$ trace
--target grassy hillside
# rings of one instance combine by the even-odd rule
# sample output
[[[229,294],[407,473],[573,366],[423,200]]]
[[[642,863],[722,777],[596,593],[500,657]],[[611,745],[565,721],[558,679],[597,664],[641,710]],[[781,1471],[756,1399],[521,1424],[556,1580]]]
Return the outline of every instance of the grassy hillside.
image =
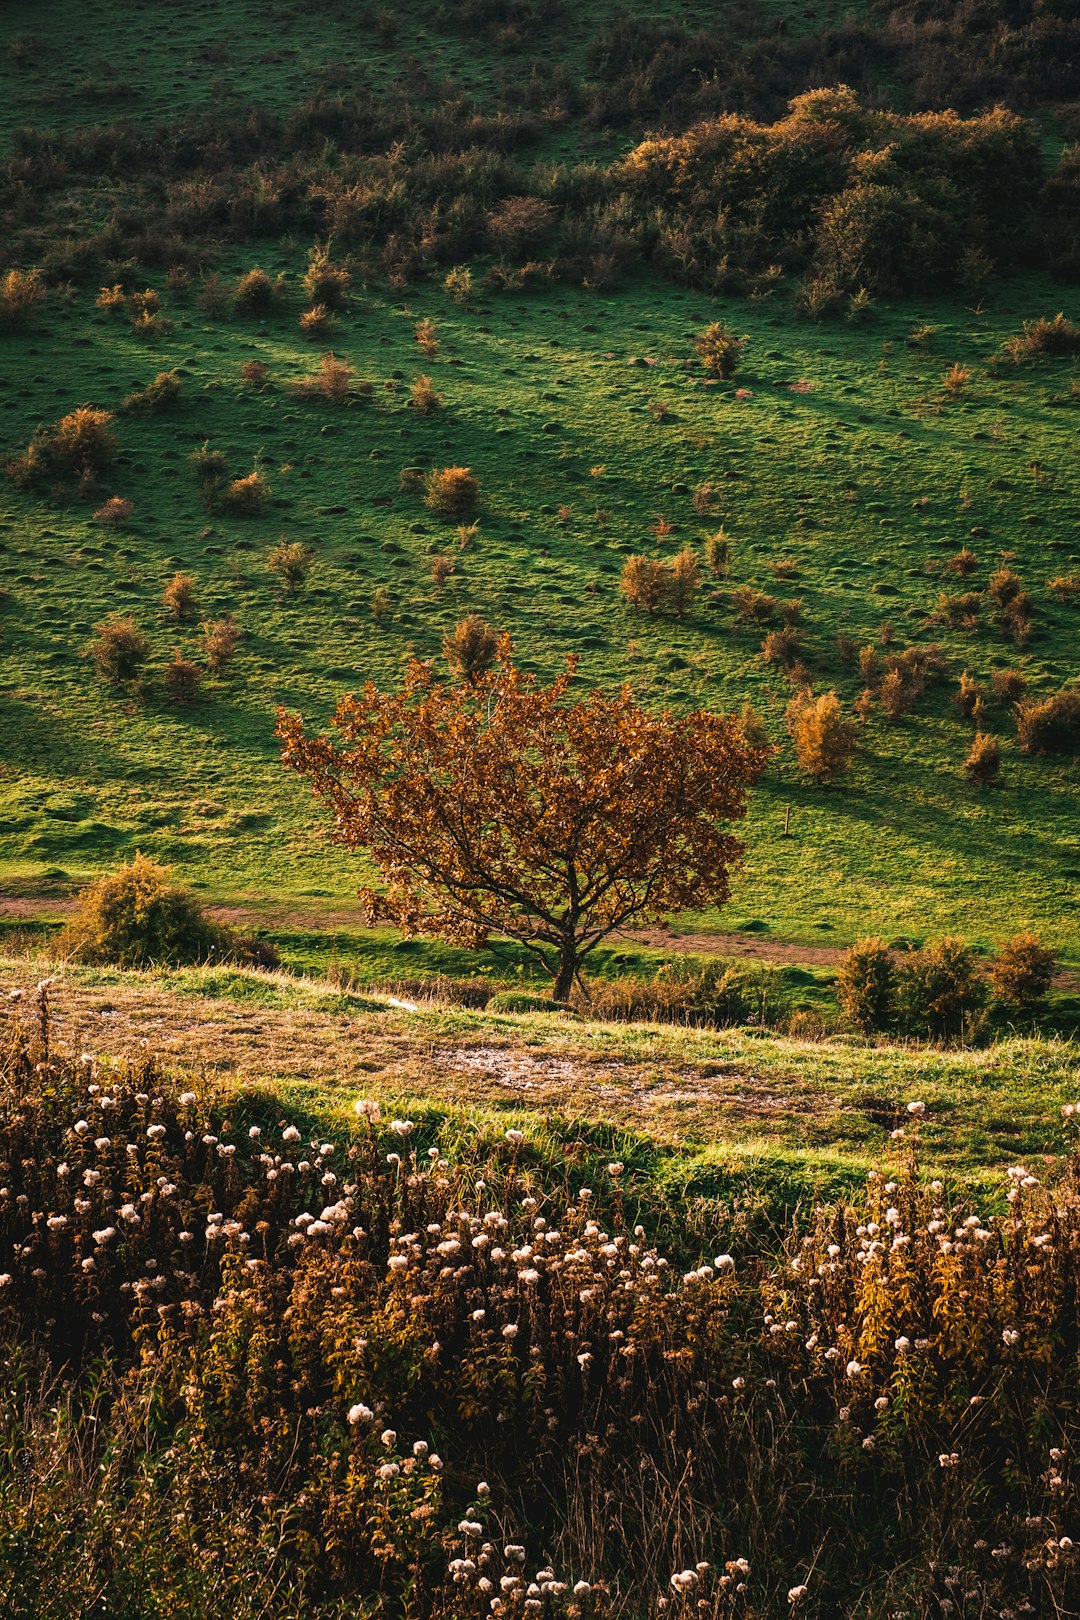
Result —
[[[177,862],[217,898],[319,890],[338,900],[354,889],[354,864],[325,850],[313,813],[276,764],[272,708],[281,702],[319,719],[358,680],[394,681],[407,651],[438,658],[443,630],[472,608],[512,631],[522,660],[549,675],[568,651],[582,653],[582,682],[632,681],[656,704],[736,707],[749,697],[780,743],[789,682],[759,660],[762,629],[736,625],[727,598],[730,583],[802,598],[806,657],[818,682],[852,699],[865,683],[836,653],[837,631],[874,643],[887,620],[896,646],[932,639],[945,646],[952,674],[900,723],[871,718],[854,776],[839,789],[813,789],[783,754],[759,792],[731,926],[750,921],[779,938],[843,943],[867,928],[911,938],[947,928],[987,942],[1003,928],[1036,927],[1069,956],[1078,952],[1070,902],[1080,867],[1075,764],[1020,755],[1007,703],[991,710],[1006,753],[1002,788],[980,793],[959,775],[972,733],[951,702],[957,674],[1018,667],[1037,694],[1074,676],[1077,610],[1047,594],[1046,581],[1080,566],[1069,362],[1002,377],[982,365],[1025,315],[1053,310],[1056,290],[1027,283],[997,290],[986,313],[922,306],[886,312],[870,326],[812,327],[775,312],[652,285],[601,296],[551,288],[534,299],[483,300],[464,313],[435,289],[400,302],[369,289],[340,320],[333,350],[375,386],[371,398],[346,407],[291,399],[287,385],[314,369],[319,355],[296,331],[298,301],[270,320],[208,324],[197,309],[164,296],[174,334],[149,349],[82,293],[27,334],[3,339],[9,386],[2,416],[4,450],[14,454],[37,426],[86,401],[110,410],[162,368],[182,372],[180,401],[151,421],[118,415],[119,456],[100,491],[133,500],[131,524],[112,534],[91,518],[97,502],[44,503],[7,489],[0,531],[4,543],[3,858],[9,878],[62,869],[78,878],[138,848]],[[201,616],[235,612],[244,636],[233,670],[190,709],[176,710],[156,680],[136,704],[105,689],[82,657],[94,624],[111,612],[133,613],[154,638],[156,658],[197,647],[199,630],[166,623],[160,592],[177,569],[196,576]],[[733,576],[682,622],[629,613],[617,592],[621,563],[632,550],[668,555],[723,525],[734,541]],[[966,545],[977,554],[976,590],[1007,553],[1037,601],[1033,633],[1021,651],[982,614],[972,631],[928,624],[938,593],[955,589],[942,566]],[[272,512],[254,520],[207,515],[185,456],[208,439],[239,477],[260,461],[275,493]],[[478,530],[465,544],[399,485],[402,468],[468,464],[482,481]],[[748,336],[745,362],[734,384],[710,387],[693,357],[692,334],[719,312]],[[265,558],[282,533],[317,552],[308,586],[284,598]],[[445,408],[423,419],[407,403],[410,381],[431,374]],[[974,371],[964,398],[942,403],[941,373],[957,360]],[[412,336],[423,315],[436,321],[440,353],[427,361]],[[238,377],[249,358],[269,365],[271,386],[253,393]],[[451,555],[455,570],[439,591],[429,573],[433,553]],[[258,258],[297,275],[304,255],[277,249]],[[713,483],[712,512],[698,516],[690,491]],[[913,326],[936,326],[925,348],[905,342]],[[674,529],[663,541],[649,532],[660,517]],[[789,803],[794,838],[780,837]]]
[[[521,662],[547,675],[579,652],[582,684],[631,680],[653,705],[756,707],[779,751],[746,826],[749,855],[730,909],[682,925],[833,948],[871,929],[899,941],[953,930],[983,947],[1017,928],[1036,928],[1069,963],[1080,959],[1074,903],[1080,860],[1076,760],[1018,751],[1011,701],[991,695],[990,676],[1013,668],[1036,699],[1076,678],[1077,608],[1047,588],[1077,573],[1075,420],[1080,389],[1074,357],[994,370],[987,363],[1027,319],[1075,308],[1071,290],[1027,274],[1005,280],[974,253],[962,292],[846,303],[849,316],[816,324],[793,314],[794,274],[815,269],[793,237],[784,276],[748,272],[750,299],[715,296],[658,276],[654,223],[605,189],[612,164],[651,128],[679,129],[730,106],[770,119],[810,84],[841,78],[906,110],[950,104],[975,112],[1000,92],[1035,116],[1048,178],[1069,133],[1069,76],[1028,78],[1051,37],[1002,12],[961,63],[962,18],[950,16],[931,41],[900,5],[860,19],[690,5],[674,20],[497,0],[470,8],[276,7],[268,43],[258,8],[146,6],[114,12],[101,5],[5,8],[0,137],[8,146],[2,193],[13,223],[2,262],[44,266],[49,298],[32,324],[0,333],[0,460],[14,458],[36,430],[84,403],[115,413],[118,453],[93,490],[0,487],[0,879],[30,917],[61,903],[73,884],[140,849],[175,864],[218,904],[277,907],[299,934],[341,915],[362,874],[334,850],[271,741],[276,703],[318,719],[357,681],[394,682],[408,653],[438,659],[443,632],[471,608],[512,632]],[[908,645],[940,645],[942,674],[899,721],[872,707],[851,777],[825,790],[801,777],[785,739],[789,677],[759,656],[767,626],[739,622],[739,589],[763,590],[798,621],[800,678],[852,702],[868,683],[853,654],[869,647],[870,685]],[[613,263],[571,284],[569,239],[586,228],[568,205],[556,280],[531,272],[532,293],[492,290],[484,271],[508,268],[470,214],[519,187],[533,196],[596,192]],[[322,193],[355,178],[372,221],[357,250],[332,248],[353,274],[349,303],[314,342],[300,332],[301,283]],[[709,580],[685,619],[629,612],[618,591],[625,557],[697,548],[721,527],[733,543],[730,575]],[[200,620],[233,613],[243,635],[235,662],[187,707],[168,700],[161,673],[174,648],[201,661]],[[153,638],[153,660],[138,692],[108,689],[84,657],[95,623],[130,613]],[[224,455],[231,478],[262,470],[273,504],[257,518],[207,511],[187,458],[205,444]],[[963,671],[979,681],[1004,758],[1001,786],[976,790],[961,775],[973,732],[952,701]],[[416,476],[449,463],[471,466],[481,485],[474,533],[426,511]],[[746,340],[735,378],[710,378],[695,355],[694,334],[719,317]],[[1010,262],[1025,263],[1021,223],[1067,209],[1071,171],[1060,166],[1038,197],[1018,197]],[[231,287],[255,263],[286,280],[276,309],[262,317],[233,311]],[[1031,595],[1032,617],[1019,645],[986,590],[1004,564]],[[95,301],[101,285],[156,291],[162,313],[140,330]],[[329,350],[354,370],[345,404],[294,392]],[[308,584],[286,595],[266,562],[281,537],[314,549]],[[195,576],[196,618],[177,626],[161,608],[162,589],[178,570]],[[180,397],[153,416],[124,411],[128,396],[175,369]],[[459,231],[476,289],[465,307],[441,286]],[[414,187],[435,187],[433,211],[409,219],[399,251],[396,209]],[[428,376],[442,407],[425,417],[410,404],[413,380]],[[119,528],[93,517],[110,496],[133,504]],[[964,199],[949,177],[934,219]],[[420,320],[435,324],[426,353],[414,336]],[[208,313],[207,277],[225,293]],[[951,569],[966,547],[973,573]]]

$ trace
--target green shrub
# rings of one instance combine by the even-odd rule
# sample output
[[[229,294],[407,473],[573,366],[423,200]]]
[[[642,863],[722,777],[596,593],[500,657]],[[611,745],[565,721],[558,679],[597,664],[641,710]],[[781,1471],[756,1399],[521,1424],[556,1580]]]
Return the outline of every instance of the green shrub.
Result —
[[[894,1020],[896,1008],[896,972],[891,953],[885,941],[878,936],[859,940],[844,955],[838,969],[836,987],[841,1008],[848,1021],[865,1034],[886,1030]]]
[[[267,566],[279,579],[285,592],[291,594],[297,591],[305,584],[314,561],[315,553],[311,547],[300,542],[289,542],[284,536],[268,555]]]
[[[742,355],[745,344],[722,322],[712,322],[700,333],[695,342],[696,351],[706,369],[717,377],[727,379],[734,375]]]
[[[259,267],[254,267],[241,276],[235,286],[233,297],[234,306],[238,314],[264,316],[272,313],[280,303],[284,290],[285,278],[283,274],[272,280],[266,272]]]
[[[971,1031],[974,1018],[987,999],[987,986],[979,971],[974,955],[961,938],[946,936],[918,952],[912,953],[902,966],[899,977],[898,998],[902,1025],[911,1033],[925,1033],[941,1039],[958,1039]]]
[[[228,935],[207,917],[201,905],[189,891],[171,882],[168,869],[139,853],[132,861],[117,871],[96,880],[80,893],[77,911],[60,935],[59,946],[62,954],[81,962],[136,968],[157,964],[173,965],[203,961],[227,947]]]
[[[523,1013],[538,1012],[549,1013],[553,1010],[565,1009],[566,1003],[553,1001],[550,997],[514,990],[504,990],[493,995],[487,1004],[487,1010],[497,1013]]]

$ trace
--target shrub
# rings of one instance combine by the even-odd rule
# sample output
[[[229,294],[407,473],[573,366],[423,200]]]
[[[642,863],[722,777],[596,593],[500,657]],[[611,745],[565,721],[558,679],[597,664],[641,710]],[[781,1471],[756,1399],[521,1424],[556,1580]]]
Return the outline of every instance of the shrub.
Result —
[[[233,481],[217,492],[217,502],[221,510],[228,515],[253,517],[262,516],[269,510],[271,503],[271,491],[269,483],[264,474],[256,468],[246,475]]]
[[[453,466],[432,470],[425,479],[425,503],[429,509],[443,517],[463,519],[471,516],[476,507],[479,495],[479,481],[473,476],[470,467]]]
[[[939,593],[931,617],[931,622],[938,622],[953,628],[961,628],[971,630],[977,627],[977,619],[983,600],[980,592],[969,592],[954,595]]]
[[[953,573],[964,579],[968,578],[976,569],[978,565],[977,555],[969,548],[965,546],[957,554],[946,560],[944,567],[947,572]]]
[[[452,674],[475,685],[494,665],[499,643],[498,635],[482,616],[472,612],[458,623],[452,632],[448,632],[443,636],[442,651]]]
[[[960,677],[957,690],[953,700],[956,707],[963,718],[968,719],[972,718],[976,705],[983,698],[983,687],[965,670]]]
[[[134,511],[134,503],[129,499],[113,496],[94,512],[94,520],[106,527],[121,527],[129,521]]]
[[[1033,755],[1080,753],[1080,691],[1064,689],[1040,701],[1030,701],[1019,705],[1017,711],[1017,733],[1020,746],[1024,752]]]
[[[94,627],[95,637],[90,645],[89,653],[101,676],[114,685],[125,686],[134,681],[150,655],[152,644],[131,616],[112,615]]]
[[[273,280],[259,267],[254,267],[239,278],[233,292],[233,306],[240,315],[266,316],[272,313],[280,303],[284,290],[285,278],[283,273]]]
[[[1034,362],[1049,357],[1080,355],[1080,327],[1059,312],[1052,321],[1042,317],[1024,323],[1022,333],[1007,340],[1003,357],[1017,365]]]
[[[302,311],[298,324],[304,337],[313,340],[323,339],[332,332],[336,324],[335,317],[324,303],[317,303]]]
[[[957,362],[942,374],[942,384],[946,394],[955,398],[959,397],[965,392],[972,375],[971,369]]]
[[[692,607],[701,583],[701,572],[699,560],[692,548],[686,547],[675,556],[667,570],[665,595],[666,604],[677,617],[683,617]]]
[[[839,699],[834,690],[816,697],[805,689],[794,696],[788,706],[787,721],[798,762],[802,770],[819,783],[839,779],[848,771],[857,748],[855,728],[843,716]]]
[[[980,786],[991,786],[999,780],[1001,765],[1001,753],[1000,746],[996,738],[980,730],[975,735],[970,749],[964,763],[964,772],[968,779]]]
[[[489,212],[485,221],[488,238],[497,252],[515,257],[528,254],[552,228],[557,220],[557,211],[551,204],[540,198],[529,196],[512,196],[504,199]]]
[[[801,641],[798,631],[789,626],[782,629],[770,631],[763,640],[761,650],[761,658],[767,665],[778,665],[789,668],[800,655]]]
[[[995,671],[991,674],[990,681],[992,693],[999,702],[1015,702],[1022,697],[1028,685],[1021,672],[1011,669]]]
[[[648,558],[642,555],[633,555],[627,558],[623,568],[620,583],[621,593],[628,606],[653,613],[666,600],[669,578],[667,566],[662,559]]]
[[[147,341],[164,339],[170,336],[173,330],[173,322],[160,314],[147,310],[140,310],[132,316],[130,324],[132,332],[135,336]]]
[[[443,281],[444,288],[459,307],[467,308],[473,295],[474,287],[472,271],[466,265],[450,269]]]
[[[346,403],[351,395],[354,373],[353,368],[346,362],[338,359],[332,351],[321,357],[319,370],[296,385],[296,392],[307,398],[320,397],[331,403],[339,405]]]
[[[241,635],[240,629],[231,614],[220,619],[204,622],[202,629],[203,638],[202,643],[204,657],[212,674],[217,675],[223,674],[234,654]]]
[[[0,322],[12,329],[20,329],[29,325],[46,300],[46,288],[38,270],[23,271],[13,268],[0,275]]]
[[[1015,571],[1007,567],[1001,567],[992,574],[987,586],[988,593],[998,609],[1002,611],[1021,594],[1022,581]]]
[[[1047,589],[1063,603],[1071,605],[1080,602],[1080,574],[1073,574],[1065,576],[1059,576],[1048,581]]]
[[[769,623],[781,614],[781,604],[778,599],[756,588],[749,586],[739,586],[731,592],[731,605],[737,622],[748,625],[761,625]]]
[[[426,416],[436,414],[443,402],[434,387],[431,376],[421,375],[416,378],[411,386],[410,401],[413,408],[420,414]]]
[[[896,973],[892,956],[884,940],[878,937],[860,939],[845,953],[838,967],[836,983],[838,999],[844,1015],[856,1028],[865,1033],[887,1030],[894,1018],[896,1007]]]
[[[924,683],[921,674],[894,667],[888,670],[881,680],[878,692],[879,701],[883,711],[891,720],[899,720],[913,709],[924,689]]]
[[[447,554],[437,554],[432,557],[430,565],[431,577],[437,591],[441,594],[447,579],[453,574],[455,567],[454,559]]]
[[[205,497],[216,489],[227,475],[228,467],[227,459],[223,452],[211,448],[207,440],[202,446],[190,454],[188,460],[202,489]]]
[[[114,314],[125,311],[127,307],[127,295],[123,286],[118,283],[100,289],[96,302],[96,307],[110,314]]]
[[[739,717],[739,727],[749,746],[755,749],[772,749],[768,733],[760,717],[749,702],[744,702]]]
[[[177,649],[165,667],[164,674],[164,682],[168,695],[174,702],[182,704],[193,702],[198,694],[202,678],[202,672],[197,664],[187,658]]]
[[[946,936],[921,951],[911,953],[901,968],[898,996],[902,1021],[911,1032],[926,1032],[945,1039],[961,1037],[986,998],[986,985],[979,973],[974,956],[960,937]]]
[[[190,574],[178,571],[163,589],[162,604],[168,616],[177,622],[185,622],[194,619],[197,607],[196,582]]]
[[[997,999],[1007,1006],[1029,1011],[1044,999],[1051,986],[1056,965],[1053,953],[1034,932],[1021,932],[1005,942],[992,962],[989,971],[990,982]]]
[[[250,359],[243,362],[240,368],[240,379],[247,386],[258,389],[263,389],[269,385],[270,366],[265,362]]]
[[[310,546],[300,542],[290,542],[283,535],[276,546],[272,549],[267,558],[267,568],[280,579],[284,591],[290,595],[302,587],[307,579],[316,555]]]
[[[145,389],[134,391],[124,401],[123,409],[130,414],[148,416],[175,403],[182,393],[182,380],[178,370],[160,371]]]
[[[699,335],[695,341],[695,349],[705,368],[715,376],[725,379],[734,376],[743,352],[744,344],[730,329],[720,322],[711,322]]]
[[[495,993],[487,1003],[487,1010],[494,1013],[550,1013],[554,1010],[565,1010],[568,1004],[554,1001],[550,997],[537,994],[532,994],[518,990],[504,990]]]
[[[345,267],[334,263],[330,258],[329,244],[316,244],[309,253],[308,263],[302,284],[304,294],[310,305],[321,305],[330,310],[339,310],[347,305],[352,273]]]
[[[434,322],[429,318],[425,317],[418,322],[414,332],[415,340],[425,356],[430,359],[437,356],[440,346],[436,334],[436,328]]]
[[[111,413],[83,405],[48,428],[38,432],[25,452],[7,466],[8,475],[19,485],[33,485],[48,477],[77,477],[86,485],[110,463],[117,447],[111,424],[113,420]]]
[[[210,920],[192,893],[170,881],[168,869],[138,853],[130,863],[90,884],[80,894],[76,913],[59,936],[60,952],[78,962],[136,968],[159,964],[176,965],[201,961],[223,948],[228,939],[223,930]]]
[[[726,577],[730,572],[732,560],[733,540],[722,529],[707,537],[705,544],[705,563],[710,574],[717,578]]]

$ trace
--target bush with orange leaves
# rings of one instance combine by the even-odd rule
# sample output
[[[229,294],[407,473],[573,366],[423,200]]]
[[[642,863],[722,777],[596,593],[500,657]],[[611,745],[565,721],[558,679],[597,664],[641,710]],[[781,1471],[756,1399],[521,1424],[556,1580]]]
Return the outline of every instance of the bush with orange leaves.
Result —
[[[89,406],[81,406],[52,425],[38,430],[25,451],[8,463],[6,469],[9,477],[20,487],[36,487],[46,482],[77,478],[83,486],[90,487],[97,475],[108,466],[116,452],[117,446],[112,427],[112,413]]]
[[[815,697],[809,689],[803,689],[792,697],[787,710],[787,722],[800,768],[818,783],[838,780],[848,772],[857,749],[856,728],[844,717],[839,699],[834,690]]]

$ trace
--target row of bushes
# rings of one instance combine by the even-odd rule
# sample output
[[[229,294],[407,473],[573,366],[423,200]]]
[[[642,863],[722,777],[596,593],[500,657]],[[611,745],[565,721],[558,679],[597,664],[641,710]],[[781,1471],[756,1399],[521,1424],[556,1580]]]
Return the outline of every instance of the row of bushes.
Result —
[[[842,85],[797,96],[775,123],[729,114],[641,143],[615,164],[526,164],[478,142],[479,129],[444,149],[426,129],[415,144],[401,145],[399,123],[357,92],[309,105],[302,117],[277,123],[266,115],[232,124],[158,131],[153,142],[126,126],[95,130],[85,139],[23,130],[0,191],[12,217],[39,222],[59,196],[80,196],[76,181],[120,176],[139,205],[117,212],[98,234],[57,244],[30,224],[12,234],[10,252],[41,263],[51,275],[77,277],[98,266],[128,261],[165,267],[203,262],[214,243],[301,233],[334,242],[355,255],[356,269],[400,284],[480,255],[494,255],[505,287],[523,287],[522,267],[541,268],[596,287],[643,263],[710,291],[768,290],[782,271],[804,277],[803,308],[823,314],[853,295],[892,294],[959,282],[971,288],[993,271],[1047,260],[1070,272],[1080,260],[1074,196],[1080,184],[1080,158],[1069,152],[1050,170],[1032,124],[1001,109],[964,119],[950,112],[903,115],[873,109]],[[304,280],[316,335],[346,289],[316,265]],[[220,291],[222,302],[254,314],[272,307],[276,285],[266,277]],[[115,305],[150,336],[161,315],[118,287]]]

